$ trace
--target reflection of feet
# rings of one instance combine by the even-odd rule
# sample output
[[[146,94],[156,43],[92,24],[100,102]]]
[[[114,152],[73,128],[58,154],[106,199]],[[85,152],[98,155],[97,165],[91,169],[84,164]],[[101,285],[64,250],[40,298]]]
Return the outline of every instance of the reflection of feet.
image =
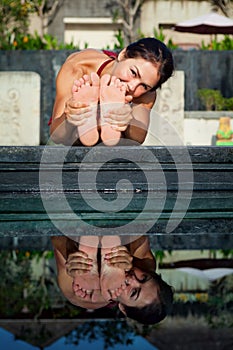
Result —
[[[113,247],[117,247],[121,245],[121,240],[119,236],[103,236],[101,240],[101,271],[100,282],[101,286],[102,294],[105,300],[108,301],[114,296],[116,295],[116,290],[120,295],[125,287],[125,274],[124,270],[114,267],[109,265],[105,259],[105,255],[111,252]]]
[[[101,77],[100,84],[100,94],[101,116],[101,138],[104,143],[109,146],[112,146],[118,143],[121,135],[121,132],[113,129],[110,123],[109,123],[105,119],[110,111],[123,105],[125,101],[125,85],[118,79],[114,76],[106,74]]]
[[[121,240],[119,236],[111,236],[106,235],[102,237],[101,242],[101,254],[106,254],[111,251],[111,248],[120,246],[121,244]]]
[[[85,124],[78,127],[79,138],[82,143],[87,146],[91,146],[96,144],[98,142],[99,136],[97,128],[97,109],[99,94],[99,76],[95,73],[91,73],[91,78],[87,75],[85,75],[80,79],[76,81],[72,89],[73,93],[73,98],[78,102],[84,102],[90,104],[91,110],[91,116],[86,120]]]
[[[100,290],[100,286],[98,269],[97,256],[97,252],[99,241],[98,236],[82,236],[79,241],[79,250],[85,252],[93,261],[92,268],[87,272],[81,275],[76,275],[73,281],[73,285],[72,285],[74,293],[78,296],[85,298],[89,297],[90,298],[95,295],[94,290]]]

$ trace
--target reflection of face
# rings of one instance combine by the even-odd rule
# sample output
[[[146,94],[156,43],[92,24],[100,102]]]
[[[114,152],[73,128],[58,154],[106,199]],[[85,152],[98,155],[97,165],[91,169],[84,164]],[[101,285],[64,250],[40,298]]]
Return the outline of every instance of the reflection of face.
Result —
[[[126,288],[122,293],[117,299],[117,301],[128,306],[141,308],[149,304],[150,304],[158,298],[158,286],[152,278],[143,283],[138,281],[139,280],[143,281],[144,278],[149,275],[137,268],[134,268],[134,275],[129,275],[126,280],[127,280],[128,284]]]
[[[152,63],[141,58],[131,58],[129,59],[121,59],[115,67],[112,73],[114,75],[122,81],[126,83],[127,89],[126,95],[130,95],[134,97],[134,98],[138,97],[152,89],[158,82],[160,78],[159,71],[159,64],[157,67]]]

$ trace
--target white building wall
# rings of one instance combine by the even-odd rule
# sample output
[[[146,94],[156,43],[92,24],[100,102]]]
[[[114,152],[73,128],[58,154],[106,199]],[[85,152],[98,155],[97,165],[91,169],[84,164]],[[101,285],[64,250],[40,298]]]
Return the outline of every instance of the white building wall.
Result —
[[[115,35],[120,27],[121,29],[121,23],[112,23],[112,20],[109,18],[77,18],[73,17],[71,18],[64,18],[65,29],[64,38],[65,43],[69,43],[72,42],[76,45],[81,49],[82,49],[88,46],[92,48],[101,49],[108,47],[110,49],[114,49],[114,44],[118,42],[116,41]]]
[[[216,134],[219,127],[219,118],[224,116],[231,117],[231,129],[233,129],[233,111],[217,111],[219,112],[213,111],[186,111],[184,121],[184,145],[203,146],[207,146],[212,145],[212,139]]]
[[[218,119],[195,119],[189,118],[184,120],[184,145],[203,146],[210,146],[212,142],[212,137],[217,134],[216,133],[218,129],[219,123]]]
[[[158,1],[154,0],[147,0],[142,8],[141,21],[141,31],[147,36],[153,35],[153,31],[154,27],[157,31],[160,24],[176,24],[180,22],[194,18],[211,12],[211,7],[209,1],[201,1],[161,0]],[[201,45],[202,40],[206,43],[210,41],[210,35],[200,35],[188,33],[182,33],[167,29],[164,29],[163,32],[166,37],[166,41],[171,38],[174,43],[192,43]]]

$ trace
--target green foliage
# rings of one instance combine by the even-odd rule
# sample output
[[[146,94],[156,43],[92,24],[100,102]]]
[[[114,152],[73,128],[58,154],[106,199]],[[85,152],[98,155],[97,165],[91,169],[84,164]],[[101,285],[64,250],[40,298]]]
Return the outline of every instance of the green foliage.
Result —
[[[29,16],[33,11],[33,1],[26,0],[23,2],[20,0],[13,0],[15,1],[7,0],[2,0],[0,3],[0,49],[5,48],[9,42],[13,43],[15,36],[22,35],[28,31],[29,23]]]
[[[227,327],[231,328],[233,325],[233,275],[230,275],[223,278],[212,283],[209,292],[209,296],[208,301],[209,311],[207,315],[206,315],[208,323],[213,327]]]
[[[24,291],[24,287],[28,282],[30,278],[30,273],[31,273],[29,260],[25,259],[23,263],[19,264],[20,257],[18,257],[14,254],[4,251],[0,253],[0,273],[1,277],[0,300],[0,314],[9,317],[20,312],[24,306],[24,297],[23,299]]]
[[[222,258],[233,258],[233,249],[229,249],[227,250],[220,250],[220,254],[224,257]]]
[[[154,37],[163,42],[165,41],[165,36],[163,32],[163,28],[159,28],[159,31],[157,31],[154,27],[153,31]]]
[[[153,31],[154,37],[163,42],[166,42],[166,38],[163,32],[163,28],[161,27],[158,32],[154,27]],[[173,39],[169,38],[166,44],[168,48],[172,50],[178,48],[178,45],[175,45],[172,40]]]
[[[229,98],[225,98],[224,101],[224,110],[229,110],[233,111],[233,97]]]
[[[109,349],[114,347],[118,344],[127,345],[133,344],[134,340],[134,332],[132,328],[128,325],[126,321],[105,321],[101,322],[89,321],[91,322],[86,322],[66,336],[66,342],[69,344],[73,344],[77,346],[79,345],[80,341],[84,340],[90,343],[98,339],[103,339],[104,343],[104,349]]]
[[[201,49],[204,50],[233,50],[233,40],[229,35],[225,35],[223,40],[221,41],[217,41],[217,39],[213,39],[209,44],[205,45],[203,41],[202,42]]]
[[[19,33],[14,36],[14,40],[12,40],[12,36],[10,34],[7,38],[6,37],[4,42],[0,42],[0,49],[5,50],[53,50],[70,49],[68,50],[76,49],[80,49],[72,43],[72,42],[68,44],[61,43],[60,44],[56,38],[48,34],[45,34],[41,37],[36,31],[33,35],[31,34],[27,34]]]
[[[124,39],[122,30],[119,29],[117,33],[114,36],[117,42],[114,45],[114,50],[122,50],[124,47]]]
[[[161,264],[162,263],[164,258],[166,257],[166,253],[164,251],[158,250],[154,252],[154,255],[157,263]]]
[[[203,105],[207,111],[216,110],[216,111],[229,110],[233,110],[233,98],[224,98],[219,90],[211,89],[197,89],[197,94]]]
[[[114,50],[122,50],[125,46],[125,44],[123,32],[120,28],[117,33],[113,36],[115,37],[117,42],[114,45]],[[159,31],[157,31],[154,27],[154,37],[163,42],[167,41],[166,40],[166,38],[163,32],[163,30],[161,27]],[[169,49],[176,49],[178,46],[173,43],[172,40],[173,39],[169,39],[166,45],[167,45]],[[137,35],[137,39],[140,39],[145,37],[145,35],[139,28]],[[109,48],[108,46],[107,49]]]
[[[34,1],[30,0],[13,0],[4,0],[0,2],[0,50],[45,50],[76,49],[80,49],[72,43],[66,44],[58,42],[56,38],[48,34],[41,36],[36,32],[33,34],[29,33],[29,15],[38,11],[38,6],[41,6],[42,2],[41,0]],[[45,2],[44,8],[45,12],[47,8],[47,2]]]
[[[1,317],[13,317],[24,312],[32,313],[37,317],[45,310],[51,308],[54,298],[61,299],[59,290],[58,289],[55,275],[54,278],[45,272],[46,264],[45,262],[53,257],[53,252],[47,251],[43,252],[31,251],[0,251],[0,273],[1,277],[0,300],[0,313]],[[35,277],[32,268],[32,261],[37,263],[40,261],[43,267],[43,270],[39,277]]]
[[[153,253],[155,257],[156,261],[158,264],[162,264],[164,259],[167,258],[168,254],[170,256],[172,256],[172,251],[168,250],[167,251],[159,250],[155,250],[157,251],[153,251]]]

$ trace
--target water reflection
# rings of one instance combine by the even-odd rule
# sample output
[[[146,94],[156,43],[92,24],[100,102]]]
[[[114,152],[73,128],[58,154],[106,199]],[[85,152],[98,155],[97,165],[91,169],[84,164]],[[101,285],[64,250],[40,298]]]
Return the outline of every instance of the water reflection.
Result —
[[[56,350],[63,349],[67,350],[80,349],[88,349],[92,348],[96,350],[103,350],[107,349],[118,350],[153,350],[158,349],[152,345],[145,339],[141,336],[136,334],[134,330],[124,321],[123,322],[111,320],[98,322],[94,321],[82,321],[78,327],[77,324],[70,325],[64,321],[59,325],[54,323],[44,322],[31,322],[31,325],[27,324],[21,324],[9,326],[10,331],[14,333],[14,337],[10,332],[0,328],[0,332],[1,346],[5,349],[17,349],[15,350],[38,349]],[[64,335],[68,328],[73,329]]]
[[[158,325],[144,326],[125,317],[119,308],[120,295],[109,294],[109,290],[114,286],[113,292],[125,293],[131,289],[131,283],[149,283],[155,267],[155,261],[154,256],[161,260],[162,253],[150,249],[148,237],[136,237],[125,245],[121,242],[122,246],[127,247],[128,251],[123,249],[115,250],[112,257],[104,261],[104,256],[111,253],[111,246],[119,246],[119,242],[105,239],[98,238],[98,248],[93,243],[93,238],[89,243],[85,239],[70,240],[65,237],[54,237],[48,245],[39,247],[38,242],[34,250],[27,238],[23,248],[21,242],[15,243],[13,248],[9,241],[10,250],[2,244],[0,254],[0,330],[1,348],[16,349],[81,349],[85,348],[126,350],[137,349],[186,349],[198,343],[198,349],[231,349],[233,343],[232,320],[233,302],[233,279],[231,275],[208,282],[208,286],[202,290],[200,280],[195,286],[189,282],[187,277],[174,284],[176,291],[171,315]],[[106,305],[96,308],[84,308],[76,302],[72,304],[67,297],[65,288],[58,283],[62,274],[67,274],[70,281],[68,291],[77,294],[81,303],[89,298],[88,302],[93,302],[94,289],[100,290]],[[72,258],[82,248],[87,255],[96,251],[97,273],[98,280],[91,281],[93,289],[89,289],[88,280],[83,279],[85,273],[89,274],[92,270],[92,263],[90,271],[84,272],[87,266],[84,259],[77,270],[76,260]],[[176,270],[170,268],[169,272],[159,269],[167,283],[173,285]],[[110,266],[110,271],[107,261],[114,258],[116,266]],[[58,253],[63,260],[64,265],[58,266],[63,261],[55,258]],[[105,270],[100,266],[106,263],[107,272],[102,278]],[[140,260],[137,254],[137,249],[144,258]],[[137,269],[141,269],[144,274],[139,276]],[[151,293],[155,295],[153,288],[147,288]],[[228,260],[228,267],[232,263],[232,259]],[[109,298],[113,296],[114,300],[109,302]],[[131,274],[132,269],[136,270],[135,274]],[[142,246],[147,247],[142,252]],[[129,257],[134,254],[133,260]],[[81,286],[83,280],[86,284]],[[113,272],[114,278],[110,277]],[[196,278],[191,276],[192,281]],[[95,288],[98,281],[98,288]]]
[[[131,237],[107,236],[100,237],[96,236],[86,236],[80,237],[75,241],[65,236],[58,236],[52,238],[58,273],[58,284],[65,297],[73,304],[86,309],[96,309],[117,304],[118,308],[124,315],[144,324],[154,324],[159,322],[164,319],[171,308],[173,297],[173,293],[172,289],[156,272],[156,262],[151,250],[148,237],[146,236]],[[123,240],[128,242],[124,244]]]

